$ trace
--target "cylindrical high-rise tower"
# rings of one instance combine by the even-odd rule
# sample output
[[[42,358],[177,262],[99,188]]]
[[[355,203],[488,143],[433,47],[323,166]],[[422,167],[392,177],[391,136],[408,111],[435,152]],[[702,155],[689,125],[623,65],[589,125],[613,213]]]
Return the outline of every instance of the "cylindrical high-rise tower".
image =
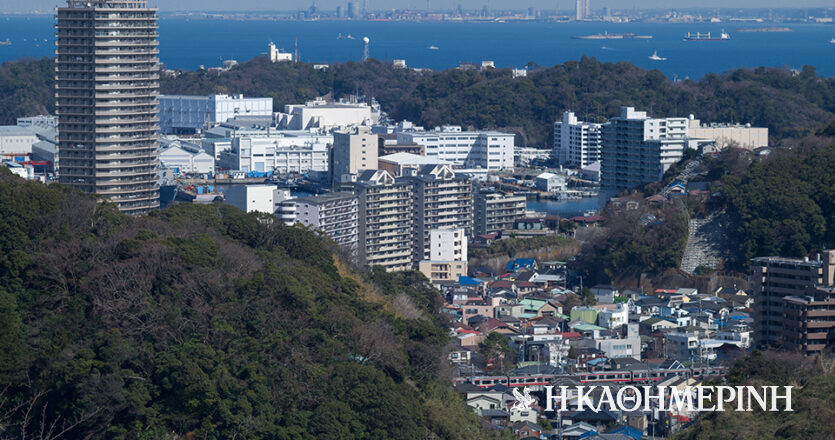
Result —
[[[157,173],[159,117],[158,112],[159,79],[160,71],[158,56],[157,9],[148,8],[145,0],[68,0],[66,7],[57,9],[56,91],[59,141],[59,181],[85,191],[102,195],[116,204],[122,212],[141,215],[159,206],[159,190]]]

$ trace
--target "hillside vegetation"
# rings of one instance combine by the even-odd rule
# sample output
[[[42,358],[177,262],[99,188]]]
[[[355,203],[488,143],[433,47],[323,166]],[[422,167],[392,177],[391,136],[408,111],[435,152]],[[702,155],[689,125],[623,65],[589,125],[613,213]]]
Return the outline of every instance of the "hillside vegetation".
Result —
[[[758,409],[751,412],[730,411],[705,413],[690,427],[674,436],[672,440],[716,440],[759,439],[763,440],[792,439],[826,440],[835,438],[835,362],[831,359],[807,358],[800,355],[755,352],[751,355],[737,362],[730,372],[727,385],[734,386],[746,385],[755,386],[793,386],[792,399],[792,412],[764,412]]]
[[[800,257],[835,246],[835,164],[835,145],[806,153],[793,154],[764,161],[753,160],[745,174],[733,172],[734,152],[728,152],[715,167],[722,167],[726,174],[720,179],[723,184],[722,194],[737,222],[736,233],[741,244],[738,253],[740,262],[746,262],[751,258],[759,256],[785,256]]]
[[[270,63],[263,57],[258,57],[219,75],[202,71],[182,73],[175,78],[164,77],[161,92],[171,94],[242,93],[247,95],[273,97],[275,110],[327,94],[338,97],[356,93],[377,98],[384,110],[395,120],[407,119],[427,127],[454,124],[482,129],[504,129],[518,133],[521,144],[550,146],[554,122],[566,110],[572,109],[582,118],[594,120],[617,115],[621,105],[633,106],[656,115],[694,115],[706,121],[738,121],[769,127],[774,138],[799,137],[813,133],[831,122],[835,114],[835,79],[818,77],[814,68],[806,67],[800,73],[774,68],[761,68],[708,75],[697,81],[689,80],[673,83],[657,70],[648,71],[627,63],[602,63],[591,57],[533,71],[527,78],[513,79],[508,68],[483,72],[452,69],[443,71],[419,73],[408,69],[397,69],[380,61],[336,64],[325,70],[315,70],[311,64]],[[0,123],[9,123],[15,117],[53,110],[54,106],[51,88],[53,79],[51,60],[25,60],[3,64],[0,70]]]
[[[0,168],[0,438],[73,439],[274,439],[483,438],[477,419],[444,382],[440,382],[447,334],[436,319],[436,295],[421,274],[349,273],[333,259],[333,243],[307,230],[283,226],[267,216],[248,215],[228,205],[203,206],[184,204],[140,218],[123,216],[111,205],[62,186],[27,183]]]

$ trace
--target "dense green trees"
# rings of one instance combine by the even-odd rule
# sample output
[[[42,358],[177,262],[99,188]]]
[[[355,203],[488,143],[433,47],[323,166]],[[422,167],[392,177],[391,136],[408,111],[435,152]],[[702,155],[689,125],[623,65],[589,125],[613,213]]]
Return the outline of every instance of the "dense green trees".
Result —
[[[697,81],[688,80],[674,84],[658,71],[647,71],[627,63],[601,63],[591,57],[531,72],[528,77],[513,79],[509,70],[500,69],[483,72],[458,70],[419,73],[408,69],[398,69],[377,60],[359,63],[336,64],[325,70],[315,70],[310,64],[268,63],[263,56],[244,63],[223,74],[204,72],[179,72],[177,76],[162,78],[162,92],[172,94],[243,93],[248,95],[273,97],[276,109],[328,94],[338,97],[356,93],[376,97],[393,119],[408,119],[428,127],[449,123],[478,128],[507,129],[519,134],[521,143],[549,146],[553,123],[566,110],[573,110],[584,119],[603,119],[616,115],[622,105],[634,106],[658,115],[686,115],[691,113],[704,120],[749,122],[770,128],[776,138],[811,134],[832,120],[835,109],[835,79],[817,77],[814,68],[806,67],[798,74],[783,69],[761,68],[708,75]],[[5,63],[0,68],[0,117],[0,123],[11,123],[15,117],[51,111],[54,107],[52,61],[44,60]]]
[[[423,438],[434,433],[445,438],[484,438],[474,414],[439,379],[447,337],[435,314],[436,296],[419,273],[390,274],[375,272],[345,278],[334,264],[332,243],[311,232],[277,224],[269,217],[252,216],[225,205],[182,205],[141,218],[124,217],[112,206],[62,186],[25,182],[0,169],[0,437],[123,439],[204,438],[213,439],[258,438]],[[386,298],[399,298],[412,313],[397,313],[387,309]],[[381,293],[380,299],[366,294],[370,285]]]
[[[794,354],[782,354],[767,352],[756,352],[736,363],[730,372],[727,385],[734,386],[745,385],[758,386],[793,386],[792,399],[793,412],[764,412],[758,409],[751,412],[726,411],[705,413],[690,427],[674,436],[674,440],[789,439],[830,439],[835,437],[835,365],[831,359],[809,358]]]
[[[607,228],[606,232],[585,243],[582,251],[573,265],[585,273],[587,285],[624,279],[639,279],[642,273],[662,274],[665,270],[679,267],[688,236],[688,214],[681,204],[673,204],[660,209],[645,209],[617,212],[610,208],[602,214],[607,217],[605,224]],[[646,221],[648,215],[654,216],[654,220]]]
[[[797,154],[766,161],[753,161],[747,174],[725,174],[722,179],[724,186],[722,191],[732,211],[738,220],[738,233],[741,245],[739,251],[741,262],[759,256],[786,256],[803,257],[814,251],[829,248],[835,245],[835,177],[832,172],[835,166],[835,147],[820,148],[808,154]]]

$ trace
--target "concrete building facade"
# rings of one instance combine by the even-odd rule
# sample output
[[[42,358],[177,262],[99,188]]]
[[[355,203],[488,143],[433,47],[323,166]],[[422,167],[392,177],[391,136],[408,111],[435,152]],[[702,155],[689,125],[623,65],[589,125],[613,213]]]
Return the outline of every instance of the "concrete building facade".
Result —
[[[696,119],[691,115],[689,122],[689,135],[694,138],[709,139],[715,141],[716,148],[720,150],[732,146],[748,149],[754,149],[768,146],[769,142],[768,138],[769,134],[768,128],[764,127],[753,127],[749,124],[701,124],[700,120]]]
[[[351,130],[333,133],[333,145],[330,171],[334,188],[343,182],[352,181],[361,171],[378,169],[378,136],[371,133],[369,129],[363,128],[355,128]]]
[[[355,195],[348,193],[332,193],[324,195],[300,198],[292,200],[292,204],[296,207],[296,223],[311,227],[323,232],[335,242],[351,257],[355,257],[357,252],[359,233],[359,208],[358,199]]]
[[[220,153],[219,167],[231,170],[266,172],[271,172],[282,175],[293,174],[302,174],[314,171],[325,172],[328,168],[328,145],[331,140],[331,136],[306,133],[300,136],[290,136],[278,133],[267,137],[233,137],[230,142],[231,149]]]
[[[159,118],[158,111],[159,77],[157,9],[147,7],[146,0],[68,0],[66,6],[57,9],[56,89],[56,113],[58,117],[60,169],[58,177],[60,182],[86,192],[101,194],[117,205],[122,212],[141,215],[159,207],[159,188],[157,179]]]
[[[160,97],[160,127],[163,134],[171,134],[194,133],[206,129],[214,123],[220,123],[241,116],[256,116],[272,118],[273,114],[273,103],[272,98],[247,98],[242,95],[221,95],[199,96],[164,95]]]
[[[459,126],[444,126],[433,131],[423,132],[401,132],[397,133],[398,144],[416,144],[425,146],[425,156],[444,160],[460,167],[493,170],[513,169],[514,165],[514,134],[495,132],[463,132]]]
[[[17,156],[27,156],[32,153],[32,146],[40,141],[40,140],[34,132],[26,128],[19,126],[0,126],[0,156],[10,158]]]
[[[518,196],[511,194],[505,194],[498,192],[485,189],[481,189],[475,192],[474,199],[474,235],[482,235],[496,233],[512,229],[515,221],[525,216],[527,200],[525,196]]]
[[[611,119],[609,123],[603,126],[603,139],[601,151],[601,186],[607,190],[618,190],[635,188],[641,185],[658,181],[671,166],[681,160],[688,143],[688,118],[649,118],[645,112],[639,112],[630,107],[622,107],[620,116]]]
[[[784,298],[789,296],[802,297],[809,287],[820,286],[832,286],[835,282],[835,250],[823,251],[821,258],[811,259],[798,259],[774,257],[753,258],[750,268],[750,286],[751,294],[754,298],[754,333],[755,344],[759,347],[777,347],[781,345],[781,336],[783,332],[784,306]]]
[[[362,126],[370,126],[378,122],[380,115],[379,105],[374,104],[370,105],[365,103],[348,101],[329,102],[322,98],[318,98],[303,105],[286,105],[284,113],[277,113],[277,128],[291,130],[304,130],[315,129],[330,131],[334,129]]]
[[[248,213],[253,212],[259,212],[269,214],[274,214],[275,208],[275,199],[277,188],[275,185],[263,185],[231,185],[226,195],[226,203],[236,207]]]
[[[399,182],[388,172],[376,170],[367,170],[362,173],[353,185],[358,201],[359,218],[358,251],[357,259],[360,265],[382,266],[389,272],[413,269],[412,249],[413,221],[413,185],[406,182]]]
[[[602,125],[594,123],[580,121],[573,112],[564,112],[562,121],[557,121],[554,125],[554,144],[553,155],[563,167],[584,168],[599,160],[602,140]]]
[[[471,236],[472,232],[473,211],[472,200],[472,184],[468,178],[457,175],[450,165],[426,165],[413,175],[398,179],[410,184],[413,188],[414,200],[413,204],[414,232],[414,263],[430,259],[430,234],[431,230],[448,229],[463,229],[466,236]]]
[[[798,352],[808,355],[820,355],[835,346],[835,287],[820,287],[809,288],[804,296],[789,296],[783,298],[782,341],[782,347],[787,350]]]

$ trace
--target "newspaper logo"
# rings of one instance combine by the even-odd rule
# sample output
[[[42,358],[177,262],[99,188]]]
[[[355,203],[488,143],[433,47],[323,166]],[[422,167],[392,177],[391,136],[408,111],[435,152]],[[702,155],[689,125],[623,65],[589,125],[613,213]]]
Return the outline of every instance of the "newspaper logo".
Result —
[[[512,393],[517,402],[513,406],[510,410],[531,411],[531,406],[537,402],[535,398],[531,396],[528,387],[523,387],[521,394],[517,386],[516,388],[513,388]]]

